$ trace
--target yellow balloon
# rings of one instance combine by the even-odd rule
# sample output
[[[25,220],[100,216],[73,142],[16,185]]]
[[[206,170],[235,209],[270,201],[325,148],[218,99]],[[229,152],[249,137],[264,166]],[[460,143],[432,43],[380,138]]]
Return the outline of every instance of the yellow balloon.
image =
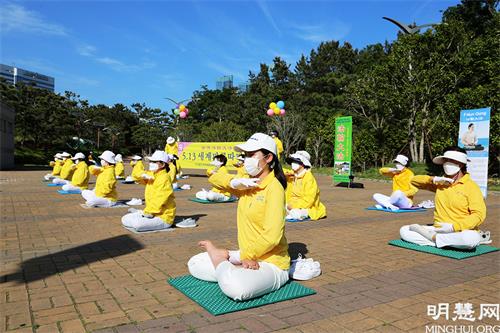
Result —
[[[184,111],[186,109],[185,105],[181,104],[179,107],[180,112],[181,111]]]
[[[279,115],[280,113],[280,109],[278,108],[276,108],[272,111],[274,111],[274,114]]]
[[[269,108],[274,110],[277,106],[275,102],[273,102],[269,104]]]

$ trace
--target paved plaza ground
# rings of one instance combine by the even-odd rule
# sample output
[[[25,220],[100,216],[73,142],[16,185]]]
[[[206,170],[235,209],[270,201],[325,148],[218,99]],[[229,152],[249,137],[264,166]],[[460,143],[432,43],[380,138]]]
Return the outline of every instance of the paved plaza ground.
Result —
[[[271,332],[426,332],[426,325],[472,325],[476,327],[500,324],[495,318],[478,320],[480,304],[500,304],[500,251],[464,260],[456,260],[408,250],[386,245],[389,240],[399,238],[399,228],[408,223],[432,223],[432,212],[397,214],[367,211],[373,192],[390,193],[390,183],[364,181],[365,189],[350,189],[334,187],[329,176],[317,176],[321,191],[321,199],[327,207],[328,218],[318,221],[303,223],[286,223],[286,234],[292,254],[299,252],[320,261],[323,274],[303,284],[316,290],[316,295],[215,317],[166,283],[166,278],[188,274],[186,263],[190,257],[200,251],[196,244],[198,240],[211,239],[219,246],[236,249],[236,203],[204,205],[187,201],[202,187],[209,188],[207,178],[201,176],[201,172],[182,182],[193,185],[193,190],[176,192],[177,216],[199,216],[199,227],[192,229],[179,229],[169,232],[134,235],[121,226],[121,218],[126,212],[126,208],[100,209],[83,209],[79,204],[84,202],[80,195],[59,195],[54,187],[47,187],[41,180],[46,171],[0,171],[0,202],[1,208],[0,241],[1,255],[0,270],[0,332],[60,332],[67,333],[90,332]],[[492,231],[493,246],[500,246],[500,195],[492,193],[487,198],[488,216],[483,229]],[[451,320],[456,303],[472,303],[476,321]],[[450,307],[450,320],[435,320],[427,312],[427,306],[448,303]],[[118,184],[119,199],[143,197],[143,186]],[[433,198],[433,193],[421,191],[416,196],[416,202]]]

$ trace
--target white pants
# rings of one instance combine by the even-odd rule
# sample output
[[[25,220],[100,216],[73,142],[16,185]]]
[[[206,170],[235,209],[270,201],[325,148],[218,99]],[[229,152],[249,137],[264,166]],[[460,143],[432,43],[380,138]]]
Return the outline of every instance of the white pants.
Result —
[[[86,200],[86,204],[89,206],[94,207],[106,207],[104,208],[110,207],[116,204],[117,203],[108,199],[96,196],[94,191],[92,190],[83,190],[82,193],[82,197]]]
[[[48,175],[47,173],[44,177],[44,179],[48,181],[49,180],[51,180],[55,178],[55,176],[50,173]]]
[[[75,186],[70,183],[68,183],[62,186],[62,190],[67,191],[80,191],[81,189],[79,187]]]
[[[395,210],[399,208],[412,208],[412,202],[405,195],[402,191],[398,190],[392,193],[390,197],[379,193],[375,193],[372,198],[379,204],[385,207],[390,208]]]
[[[287,282],[289,278],[287,270],[282,270],[273,264],[259,261],[259,270],[246,269],[239,265],[235,265],[228,261],[223,261],[215,269],[207,252],[193,256],[188,262],[188,267],[190,274],[199,279],[213,282],[217,282],[223,293],[234,300],[245,300],[257,297],[279,289]]]
[[[143,217],[141,212],[136,212],[127,214],[122,217],[122,225],[128,228],[132,228],[139,232],[146,231],[151,231],[156,230],[167,229],[171,227],[172,225],[165,222],[159,217],[155,217],[151,218]]]
[[[196,193],[196,198],[201,199],[199,200],[219,201],[227,201],[231,198],[227,196],[226,196],[221,193],[219,193],[211,191],[207,191],[203,189],[203,190]]]
[[[287,210],[287,214],[286,219],[291,219],[302,220],[308,217],[308,210],[306,209],[290,209],[292,210]]]
[[[401,227],[400,232],[401,239],[419,245],[423,245],[434,246],[439,248],[446,247],[452,247],[462,249],[472,249],[476,247],[480,244],[481,238],[479,232],[471,230],[465,230],[460,232],[442,233],[436,233],[436,241],[434,242],[429,240],[418,233],[410,230],[408,225]],[[427,228],[435,231],[440,229],[431,226],[424,226]]]
[[[62,179],[58,177],[54,177],[56,178],[53,178],[52,183],[57,184],[63,185],[65,184],[69,184],[70,182],[70,181]]]

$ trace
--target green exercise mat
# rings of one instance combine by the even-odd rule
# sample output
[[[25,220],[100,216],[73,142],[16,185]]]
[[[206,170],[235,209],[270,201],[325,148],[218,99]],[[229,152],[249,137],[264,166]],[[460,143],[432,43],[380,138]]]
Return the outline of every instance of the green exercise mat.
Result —
[[[232,198],[226,201],[214,201],[204,200],[196,198],[189,198],[189,200],[195,202],[205,204],[213,204],[226,203],[235,202],[239,200],[236,198]]]
[[[439,248],[431,246],[425,246],[419,245],[402,240],[398,239],[399,240],[391,240],[388,244],[408,249],[437,255],[457,259],[461,259],[473,257],[492,252],[499,251],[500,249],[492,246],[484,245],[478,245],[475,249],[469,250],[465,250],[446,248]]]
[[[260,297],[244,301],[235,301],[227,297],[221,290],[216,282],[208,282],[197,279],[190,275],[182,276],[168,279],[168,283],[204,308],[213,315],[218,315],[248,309],[278,302],[315,294],[314,290],[306,287],[294,281],[289,282],[280,289]]]

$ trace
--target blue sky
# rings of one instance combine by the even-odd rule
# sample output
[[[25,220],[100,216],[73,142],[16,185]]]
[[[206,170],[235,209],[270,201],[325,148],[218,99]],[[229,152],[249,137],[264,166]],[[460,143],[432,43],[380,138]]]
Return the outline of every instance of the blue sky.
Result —
[[[349,41],[356,48],[379,42],[396,39],[397,27],[381,18],[387,16],[402,22],[419,24],[441,22],[441,11],[459,2],[442,0],[406,1],[171,1],[0,1],[1,35],[0,54],[1,62],[55,77],[56,92],[74,91],[93,104],[112,104],[120,102],[129,105],[135,102],[145,103],[149,106],[170,109],[172,105],[162,97],[168,97],[178,100],[189,98],[194,90],[205,84],[214,89],[216,79],[223,75],[233,75],[236,84],[246,81],[249,70],[256,71],[262,62],[270,63],[275,56],[280,56],[293,66],[302,54],[307,54],[322,41],[331,40]]]

